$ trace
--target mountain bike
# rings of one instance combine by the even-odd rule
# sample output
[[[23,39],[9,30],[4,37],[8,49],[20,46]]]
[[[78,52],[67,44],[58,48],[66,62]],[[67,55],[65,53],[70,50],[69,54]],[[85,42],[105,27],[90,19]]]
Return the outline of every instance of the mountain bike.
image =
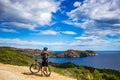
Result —
[[[41,76],[42,75],[41,68],[42,70],[42,65],[41,61],[39,61],[36,59],[34,59],[34,63],[30,65],[29,69],[31,73],[37,74],[36,73],[40,72]],[[43,74],[46,76],[50,76],[51,75],[51,71],[49,65],[48,68],[48,73],[46,73],[46,66],[44,69]]]

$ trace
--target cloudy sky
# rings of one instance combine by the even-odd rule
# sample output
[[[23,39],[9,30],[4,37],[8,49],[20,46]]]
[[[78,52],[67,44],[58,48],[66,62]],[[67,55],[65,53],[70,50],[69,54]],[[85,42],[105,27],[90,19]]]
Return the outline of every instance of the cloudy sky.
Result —
[[[120,0],[0,0],[0,46],[7,46],[23,48],[28,48],[41,49],[45,46],[52,50],[65,50],[70,49],[89,50],[87,49],[94,50],[120,50]]]

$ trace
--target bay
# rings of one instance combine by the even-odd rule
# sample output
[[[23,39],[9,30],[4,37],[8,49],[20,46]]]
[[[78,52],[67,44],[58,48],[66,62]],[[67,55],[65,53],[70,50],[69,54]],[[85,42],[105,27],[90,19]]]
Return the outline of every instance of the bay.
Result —
[[[97,55],[97,56],[84,57],[80,58],[51,58],[50,57],[49,62],[62,63],[71,62],[77,65],[82,65],[89,66],[97,68],[111,69],[120,71],[120,51],[96,51]]]

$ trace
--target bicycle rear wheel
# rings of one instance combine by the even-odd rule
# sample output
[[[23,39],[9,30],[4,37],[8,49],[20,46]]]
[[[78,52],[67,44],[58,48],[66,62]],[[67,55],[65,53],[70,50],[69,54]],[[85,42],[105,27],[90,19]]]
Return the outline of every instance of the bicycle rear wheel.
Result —
[[[44,69],[44,75],[46,76],[50,76],[51,74],[51,70],[49,66],[48,67],[48,73],[46,73],[46,66]]]
[[[31,72],[32,73],[38,73],[40,70],[40,65],[36,64],[32,64],[29,69]]]

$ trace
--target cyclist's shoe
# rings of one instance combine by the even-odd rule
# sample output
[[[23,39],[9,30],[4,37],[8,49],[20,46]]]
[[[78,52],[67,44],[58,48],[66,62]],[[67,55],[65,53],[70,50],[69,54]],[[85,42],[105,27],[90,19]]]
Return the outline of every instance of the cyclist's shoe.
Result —
[[[42,77],[43,77],[43,74],[39,75]]]
[[[50,77],[50,75],[46,75],[46,77]]]

